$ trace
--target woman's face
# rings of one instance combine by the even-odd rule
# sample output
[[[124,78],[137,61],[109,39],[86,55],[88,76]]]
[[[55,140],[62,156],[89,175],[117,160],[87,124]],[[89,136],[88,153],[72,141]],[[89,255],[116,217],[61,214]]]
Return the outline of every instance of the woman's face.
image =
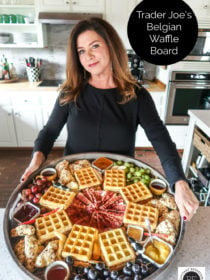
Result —
[[[88,30],[80,34],[77,39],[77,50],[80,62],[84,68],[85,70],[89,72],[91,76],[98,75],[102,75],[107,74],[108,76],[111,72],[111,64],[109,52],[106,42],[104,40],[99,34],[92,30]]]

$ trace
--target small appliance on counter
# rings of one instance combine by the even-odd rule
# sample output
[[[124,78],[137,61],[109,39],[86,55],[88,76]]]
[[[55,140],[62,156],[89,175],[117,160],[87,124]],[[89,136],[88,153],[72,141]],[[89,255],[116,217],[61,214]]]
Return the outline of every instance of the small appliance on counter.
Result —
[[[144,64],[143,60],[133,51],[132,50],[128,50],[127,53],[128,57],[129,67],[133,76],[140,82],[144,81],[143,80],[143,74],[145,73]]]

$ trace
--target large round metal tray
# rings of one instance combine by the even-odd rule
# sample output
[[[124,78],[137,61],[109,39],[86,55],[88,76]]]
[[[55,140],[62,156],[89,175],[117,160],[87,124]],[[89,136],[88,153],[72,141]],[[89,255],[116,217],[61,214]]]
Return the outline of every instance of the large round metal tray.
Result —
[[[156,170],[149,165],[143,162],[127,156],[109,153],[97,153],[91,152],[93,153],[83,153],[66,156],[55,160],[50,162],[50,164],[42,166],[43,167],[36,171],[28,178],[28,180],[22,184],[17,186],[14,190],[9,199],[5,211],[3,225],[4,236],[6,245],[13,260],[19,270],[20,274],[25,279],[32,279],[36,280],[43,279],[43,272],[39,274],[35,275],[29,272],[24,266],[20,264],[13,250],[12,246],[12,242],[9,234],[11,227],[14,227],[11,217],[12,217],[12,212],[17,202],[17,197],[18,193],[28,185],[34,177],[39,174],[42,169],[46,167],[53,167],[60,161],[65,159],[71,162],[81,159],[93,160],[99,157],[106,157],[115,160],[120,160],[133,163],[140,167],[146,168],[150,168],[153,175],[162,179],[166,181],[165,177]],[[169,264],[170,265],[177,254],[181,246],[181,242],[182,242],[185,230],[185,226],[182,218],[180,224],[180,230],[178,236],[176,245],[175,245],[173,253],[168,261],[163,266],[159,268],[154,272],[145,278],[143,279],[149,280],[153,280],[158,278],[162,272],[169,268]]]

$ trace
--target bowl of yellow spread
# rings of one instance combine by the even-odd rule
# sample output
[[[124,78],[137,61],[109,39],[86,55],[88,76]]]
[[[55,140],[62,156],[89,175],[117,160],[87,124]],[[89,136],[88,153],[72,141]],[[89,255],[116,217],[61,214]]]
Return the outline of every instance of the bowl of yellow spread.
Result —
[[[171,255],[173,252],[173,247],[168,243],[157,237],[153,237],[153,243],[150,238],[145,244],[143,248],[143,254],[145,258],[146,258],[157,266],[160,267],[164,265],[169,259]]]

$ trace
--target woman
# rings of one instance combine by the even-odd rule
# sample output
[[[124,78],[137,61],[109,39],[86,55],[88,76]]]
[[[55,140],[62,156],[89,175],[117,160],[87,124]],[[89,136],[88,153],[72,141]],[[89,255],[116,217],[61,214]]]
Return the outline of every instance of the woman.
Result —
[[[68,137],[65,148],[65,155],[80,152],[110,152],[134,156],[135,144],[135,136],[138,123],[142,126],[160,158],[161,162],[170,185],[175,191],[175,198],[181,215],[186,220],[190,220],[198,207],[198,201],[189,187],[182,169],[180,160],[174,144],[171,140],[168,132],[159,117],[152,99],[148,92],[142,87],[137,82],[132,76],[128,68],[127,54],[117,33],[109,23],[99,18],[93,18],[88,20],[84,20],[80,22],[73,28],[68,42],[66,74],[66,82],[62,85],[59,97],[55,105],[51,115],[46,125],[40,132],[36,140],[32,159],[30,165],[25,171],[21,179],[23,181],[44,162],[63,126],[67,124]]]

